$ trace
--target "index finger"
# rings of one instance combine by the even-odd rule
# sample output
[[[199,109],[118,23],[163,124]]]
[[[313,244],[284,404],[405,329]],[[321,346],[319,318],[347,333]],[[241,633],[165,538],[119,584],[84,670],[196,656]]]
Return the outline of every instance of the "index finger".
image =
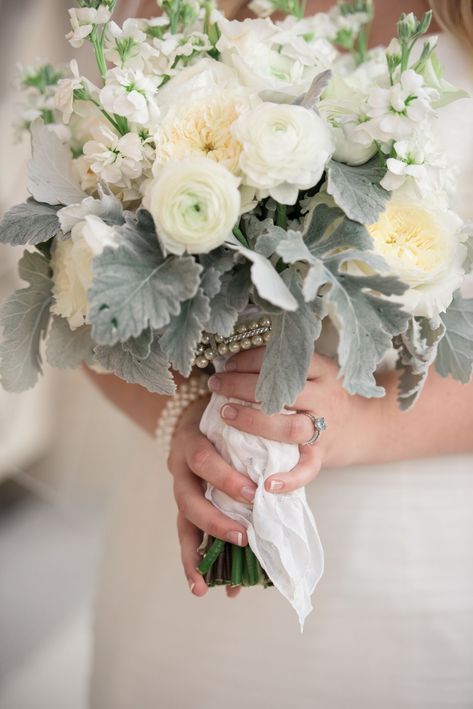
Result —
[[[266,347],[259,347],[252,349],[243,351],[233,356],[226,362],[225,369],[228,372],[251,373],[255,374],[260,372],[266,351]],[[329,359],[321,355],[314,353],[311,360],[307,376],[307,379],[312,380],[321,377],[328,370],[329,364]]]

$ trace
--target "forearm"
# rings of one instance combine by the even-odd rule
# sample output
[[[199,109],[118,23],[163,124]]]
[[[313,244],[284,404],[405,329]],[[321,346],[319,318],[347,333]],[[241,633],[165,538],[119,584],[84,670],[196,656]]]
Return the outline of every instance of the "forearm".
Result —
[[[391,372],[382,376],[380,383],[387,389],[387,395],[384,399],[366,401],[366,407],[370,412],[363,425],[364,430],[359,434],[362,438],[357,450],[355,463],[380,463],[413,458],[473,452],[473,381],[464,385],[450,378],[444,379],[435,372],[431,372],[418,402],[408,412],[401,412],[397,402],[397,385],[399,372]]]

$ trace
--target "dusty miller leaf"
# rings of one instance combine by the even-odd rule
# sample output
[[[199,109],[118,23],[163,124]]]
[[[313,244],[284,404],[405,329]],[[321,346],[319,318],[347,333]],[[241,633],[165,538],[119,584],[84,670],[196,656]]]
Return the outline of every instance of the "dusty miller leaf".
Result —
[[[46,349],[47,362],[53,367],[61,369],[75,369],[81,366],[83,362],[91,363],[93,356],[93,348],[94,344],[91,338],[91,328],[88,326],[83,326],[73,330],[70,327],[68,321],[64,318],[58,316],[54,316],[48,338]]]
[[[73,171],[73,164],[71,152],[69,146],[61,142],[57,135],[48,128],[41,120],[37,120],[31,125],[32,145],[32,158],[28,167],[28,190],[37,202],[46,203],[52,205],[62,204],[67,205],[81,202],[86,195],[80,187]]]
[[[303,291],[306,300],[311,301],[324,288],[324,297],[334,306],[340,325],[339,360],[345,388],[352,394],[358,394],[368,397],[381,397],[385,391],[375,383],[374,373],[386,352],[391,349],[393,336],[398,335],[407,328],[408,316],[399,305],[383,296],[401,295],[407,289],[396,277],[379,275],[378,271],[387,270],[384,261],[363,248],[372,242],[363,226],[344,217],[340,221],[340,210],[334,210],[324,203],[319,203],[312,212],[304,237],[297,232],[288,233],[288,238],[278,246],[277,251],[287,261],[306,261],[310,267],[304,282]],[[361,262],[374,271],[373,275],[355,275],[347,272],[346,264]]]
[[[179,315],[173,318],[160,339],[161,348],[168,358],[174,369],[178,370],[184,377],[189,377],[197,346],[201,338],[205,323],[210,319],[210,310],[209,299],[200,289],[195,297],[183,303]]]
[[[285,406],[292,405],[306,384],[307,374],[315,343],[321,332],[321,321],[317,310],[318,302],[307,304],[303,297],[297,272],[291,268],[283,272],[282,277],[298,303],[297,311],[283,312],[271,315],[272,325],[271,334],[258,381],[256,393],[257,398],[262,404],[262,409],[268,414],[273,414],[283,410]]]
[[[151,347],[154,340],[154,333],[148,328],[135,338],[131,338],[122,344],[123,350],[131,354],[135,359],[142,360],[147,359],[151,352]]]
[[[370,225],[377,221],[391,195],[379,184],[386,172],[385,168],[380,167],[376,157],[364,165],[356,167],[337,162],[333,160],[328,164],[327,171],[328,181],[327,190],[329,194],[333,196],[337,204],[349,218],[362,224]]]
[[[80,203],[61,208],[57,214],[64,234],[70,232],[75,225],[83,221],[87,216],[94,215],[100,218],[109,226],[115,226],[123,224],[125,220],[121,203],[114,195],[104,191],[103,188],[99,188],[100,198],[87,197]]]
[[[50,308],[52,297],[52,280],[48,261],[38,252],[33,253],[26,251],[19,264],[20,277],[29,283],[29,287],[17,291],[7,299],[0,310],[0,327],[3,327],[3,338],[0,345],[0,377],[4,388],[11,392],[22,392],[34,386],[42,369],[42,362],[40,350],[41,341],[45,338],[48,329]]]
[[[412,318],[406,331],[394,339],[394,345],[398,351],[398,368],[403,370],[399,383],[398,400],[402,410],[407,410],[416,402],[421,393],[430,368],[436,357],[439,343],[445,332],[444,324],[440,321],[436,323],[426,318]]]
[[[93,262],[94,281],[89,292],[90,306],[89,319],[92,325],[93,338],[99,344],[113,345],[120,341],[125,342],[131,337],[138,337],[147,326],[157,330],[169,324],[171,317],[179,314],[182,303],[195,295],[199,287],[202,268],[192,256],[170,257],[165,258],[159,245],[151,216],[142,210],[135,219],[129,218],[126,224],[115,229],[123,241],[117,248],[107,248]]]
[[[446,329],[445,334],[439,345],[436,363],[436,368],[439,374],[444,377],[450,375],[461,382],[467,384],[471,378],[473,367],[473,299],[463,299],[461,293],[457,291],[451,304],[445,313],[441,317]]]
[[[95,347],[95,360],[108,371],[112,372],[125,381],[131,384],[139,384],[152,393],[171,396],[175,393],[176,388],[169,370],[169,363],[159,346],[157,339],[153,344],[149,356],[145,359],[136,359],[130,351],[124,350],[123,345],[119,343],[112,347],[100,346]]]
[[[29,200],[25,203],[18,205],[7,211],[0,224],[0,242],[16,246],[35,245],[46,242],[53,238],[62,234],[57,213],[57,207]]]

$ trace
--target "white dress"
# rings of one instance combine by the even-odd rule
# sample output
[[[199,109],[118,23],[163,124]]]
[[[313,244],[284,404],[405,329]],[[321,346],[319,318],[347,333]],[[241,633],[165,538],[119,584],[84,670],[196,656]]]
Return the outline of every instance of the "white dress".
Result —
[[[473,456],[459,456],[386,465],[323,471],[307,491],[326,553],[325,573],[313,597],[314,608],[302,636],[293,610],[274,589],[247,589],[235,600],[228,600],[222,589],[213,589],[201,600],[190,595],[181,568],[170,477],[160,463],[161,470],[130,471],[114,507],[97,599],[95,631],[95,654],[91,694],[93,709],[308,709],[473,709]],[[456,208],[466,217],[473,217],[473,100],[464,100],[444,110],[441,128],[450,154],[461,168]],[[467,53],[451,38],[442,35],[440,53],[449,79],[473,92],[473,69]]]

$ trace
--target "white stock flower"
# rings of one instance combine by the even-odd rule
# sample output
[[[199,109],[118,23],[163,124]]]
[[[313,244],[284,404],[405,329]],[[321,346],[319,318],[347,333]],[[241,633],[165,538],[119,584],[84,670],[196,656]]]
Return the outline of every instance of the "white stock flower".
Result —
[[[409,287],[403,295],[396,298],[411,315],[433,318],[445,311],[451,302],[454,291],[460,287],[464,276],[463,264],[466,252],[460,233],[462,222],[453,212],[398,195],[392,197],[385,211],[380,217],[378,222],[367,227],[373,239],[373,250],[384,258],[393,274]]]
[[[248,9],[252,11],[256,15],[259,17],[264,18],[268,17],[275,12],[274,3],[270,0],[252,0],[248,5]]]
[[[448,188],[451,178],[449,167],[446,160],[442,158],[433,141],[428,134],[421,133],[415,134],[412,138],[395,142],[392,150],[392,154],[386,161],[387,172],[380,184],[387,190],[393,191],[412,187],[415,194],[419,197],[424,197],[434,193],[440,199],[444,190]],[[446,202],[446,194],[442,197]]]
[[[269,195],[283,204],[295,204],[299,190],[312,188],[321,178],[326,164],[333,153],[334,145],[327,125],[316,113],[299,106],[283,104],[263,103],[255,108],[244,113],[235,123],[233,131],[242,146],[240,162],[244,183],[257,189],[261,199]]]
[[[106,246],[114,246],[116,242],[113,228],[108,226],[97,215],[89,215],[72,227],[71,236],[66,240],[55,240],[52,251],[53,291],[53,303],[51,308],[52,312],[67,319],[71,328],[75,329],[85,324],[89,307],[88,298],[88,290],[92,283],[92,263],[94,256],[100,254]]]
[[[107,72],[105,85],[100,92],[100,100],[105,110],[111,114],[115,113],[141,125],[146,125],[157,121],[159,114],[156,103],[156,92],[161,81],[159,77],[145,75],[140,69],[129,69],[123,70],[117,67]]]
[[[94,133],[94,140],[88,141],[83,148],[83,153],[91,169],[99,178],[110,184],[124,188],[129,187],[131,181],[140,177],[143,171],[143,150],[140,137],[135,133],[130,132],[123,136],[117,135],[112,128],[106,125],[100,125]]]
[[[63,120],[66,125],[69,123],[73,112],[74,98],[74,91],[83,88],[83,80],[80,74],[78,64],[76,60],[72,60],[70,64],[71,77],[61,79],[58,83],[54,98],[55,108],[61,112],[63,116]]]
[[[95,26],[105,24],[110,20],[111,14],[110,10],[106,6],[102,5],[97,9],[85,7],[69,9],[69,13],[72,30],[66,36],[73,48],[79,48],[83,45],[84,41],[92,32]]]
[[[375,88],[368,97],[368,104],[367,113],[371,120],[365,124],[364,129],[370,134],[373,139],[385,142],[407,138],[423,123],[435,114],[431,104],[438,96],[438,91],[425,86],[423,78],[413,70],[408,70],[402,73],[399,81],[389,88]]]
[[[329,67],[336,53],[332,46],[323,40],[319,40],[317,45],[310,45],[291,28],[284,29],[267,19],[247,19],[242,22],[220,19],[219,24],[221,36],[217,44],[223,63],[235,69],[242,84],[256,91],[266,100],[289,102],[307,91],[316,75]]]
[[[458,88],[445,79],[443,75],[443,68],[434,50],[439,39],[435,37],[428,41],[432,52],[429,58],[419,72],[423,78],[425,85],[437,91],[439,97],[433,102],[434,108],[440,108],[460,99],[469,97],[468,92]]]
[[[156,144],[157,167],[170,159],[175,159],[194,154],[205,155],[222,164],[235,174],[239,173],[239,160],[241,145],[232,132],[232,127],[237,118],[259,100],[255,94],[240,85],[234,71],[222,64],[211,59],[203,59],[199,63],[185,69],[168,82],[159,93],[158,100],[163,116],[158,130],[155,136]]]
[[[157,232],[165,250],[175,254],[190,253],[206,253],[220,246],[230,234],[239,217],[240,203],[239,180],[221,165],[208,158],[194,156],[178,161],[170,161],[166,163],[150,186],[145,201],[145,205],[152,215],[156,226]]]
[[[146,61],[152,53],[152,49],[148,43],[146,34],[143,30],[143,21],[130,18],[123,23],[122,27],[112,21],[108,26],[105,54],[106,58],[115,65],[121,68],[144,69]]]

